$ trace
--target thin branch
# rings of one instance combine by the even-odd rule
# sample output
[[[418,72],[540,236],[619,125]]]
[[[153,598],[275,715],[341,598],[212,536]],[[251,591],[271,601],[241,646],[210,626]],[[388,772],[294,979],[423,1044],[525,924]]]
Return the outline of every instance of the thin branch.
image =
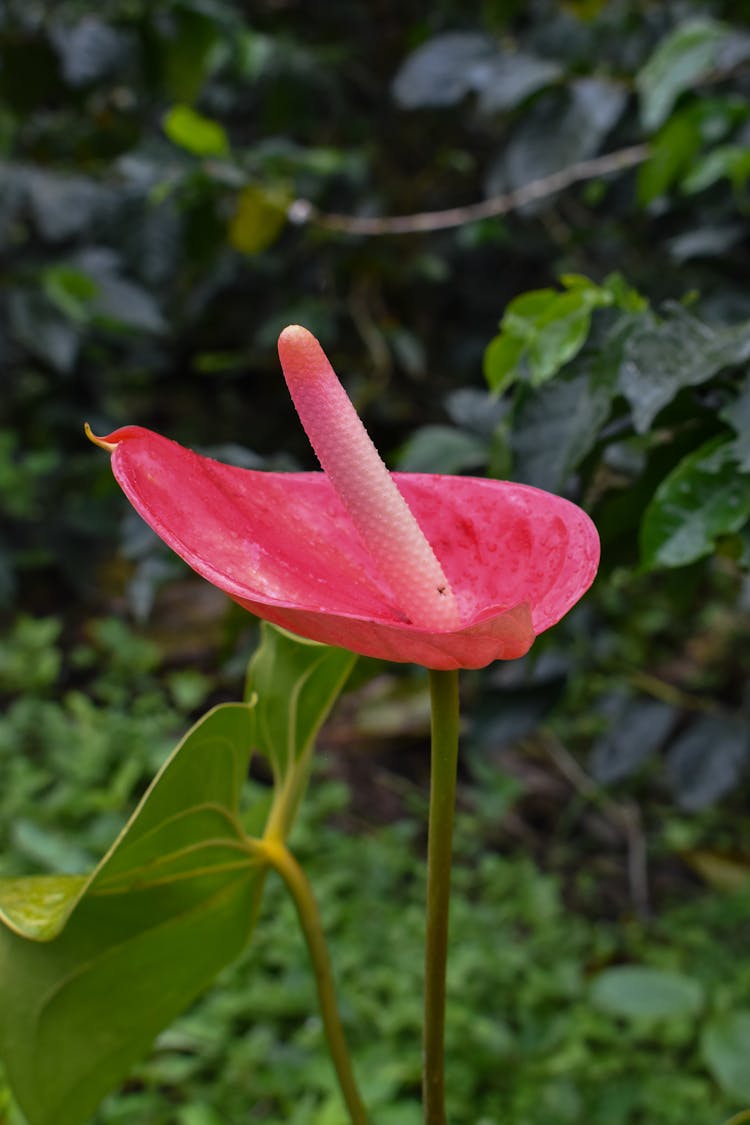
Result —
[[[701,712],[707,714],[721,714],[722,708],[711,699],[692,694],[677,687],[647,672],[636,670],[629,674],[628,679],[631,685],[643,693],[677,708],[694,712]]]
[[[330,230],[355,235],[382,235],[427,232],[456,227],[479,220],[504,215],[528,204],[548,197],[574,184],[618,172],[642,163],[649,155],[649,145],[638,144],[598,157],[576,163],[547,176],[534,180],[519,188],[477,203],[445,210],[379,218],[347,215],[320,211],[307,199],[297,199],[289,206],[288,215],[290,222],[300,225],[308,223]]]

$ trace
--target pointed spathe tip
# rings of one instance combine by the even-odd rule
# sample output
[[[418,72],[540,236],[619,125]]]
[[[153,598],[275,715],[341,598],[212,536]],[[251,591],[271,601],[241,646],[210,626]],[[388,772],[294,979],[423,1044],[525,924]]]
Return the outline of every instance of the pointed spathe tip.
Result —
[[[84,422],[84,431],[87,438],[94,444],[107,452],[111,453],[117,448],[117,443],[108,442],[105,438],[101,438],[94,434],[88,422]]]

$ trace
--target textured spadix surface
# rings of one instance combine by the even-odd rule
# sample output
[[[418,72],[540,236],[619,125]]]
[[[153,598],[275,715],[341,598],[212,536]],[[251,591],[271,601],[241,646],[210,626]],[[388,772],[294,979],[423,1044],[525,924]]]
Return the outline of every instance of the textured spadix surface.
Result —
[[[593,581],[599,560],[599,540],[592,522],[582,510],[564,499],[527,486],[485,479],[415,474],[393,474],[394,481],[428,541],[452,589],[460,620],[455,628],[432,629],[413,623],[398,604],[325,473],[266,473],[235,468],[198,455],[172,441],[140,427],[128,426],[98,440],[111,448],[113,473],[133,505],[163,540],[195,570],[256,615],[305,636],[363,654],[440,669],[477,668],[496,660],[522,657],[538,634],[553,625],[576,603]]]
[[[290,325],[279,337],[279,355],[287,384],[300,420],[324,471],[373,560],[382,581],[389,588],[394,601],[412,624],[443,631],[460,626],[460,617],[450,583],[426,537],[371,440],[316,338],[300,325]]]

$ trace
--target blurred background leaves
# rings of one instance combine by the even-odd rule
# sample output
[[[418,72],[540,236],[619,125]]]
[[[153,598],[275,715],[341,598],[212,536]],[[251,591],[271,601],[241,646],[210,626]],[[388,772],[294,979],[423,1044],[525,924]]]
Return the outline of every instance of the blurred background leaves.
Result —
[[[592,512],[603,538],[602,573],[588,600],[523,661],[465,676],[464,802],[478,850],[520,865],[539,896],[557,894],[578,967],[547,964],[511,1029],[485,1028],[488,1059],[515,1042],[526,1076],[504,1121],[567,1120],[716,1122],[718,1101],[746,1097],[734,1061],[748,1034],[742,988],[708,970],[709,951],[746,981],[749,966],[721,943],[747,926],[750,597],[748,182],[750,175],[750,11],[745,4],[587,0],[419,4],[202,0],[7,0],[0,8],[0,592],[6,627],[0,647],[0,832],[7,869],[70,871],[97,860],[173,739],[205,705],[238,695],[254,636],[253,621],[184,571],[125,508],[105,460],[82,439],[84,419],[100,434],[134,421],[239,465],[280,468],[314,466],[279,376],[274,339],[286,322],[301,321],[318,334],[392,467],[508,477],[564,492]],[[336,804],[337,830],[383,842],[384,879],[405,880],[390,833],[417,834],[424,769],[424,685],[418,672],[362,664],[328,735],[327,771],[350,788],[346,813]],[[583,999],[582,980],[623,960],[697,977],[708,999],[701,1024],[658,1024],[622,1045],[622,1017],[577,1008],[563,1030],[542,1033],[563,992]],[[121,1115],[211,1124],[192,1101],[172,1118],[159,1099],[193,1065],[204,1024],[149,1065]],[[347,221],[459,208],[520,190],[495,218],[367,236],[347,231]],[[378,1121],[410,1122],[413,1075],[394,1076]],[[470,1069],[458,1083],[489,1120],[495,1065]],[[357,905],[337,916],[338,883],[321,878],[354,965]],[[321,1078],[299,1121],[336,1121]],[[570,168],[619,151],[632,154],[605,173]],[[279,1091],[267,1093],[266,1119],[294,1120]],[[532,920],[548,950],[566,944],[550,920]],[[598,1095],[586,1083],[594,1057],[604,1060]],[[510,897],[524,919],[519,880],[506,873]],[[254,1040],[247,1052],[265,1060],[269,1044]],[[655,1035],[663,1071],[649,1071]],[[222,1010],[226,1035],[243,1020]],[[490,936],[476,955],[484,978]],[[394,920],[384,910],[377,948]],[[307,1059],[311,1032],[293,1047]],[[594,931],[611,924],[602,952]],[[525,186],[557,175],[534,194]]]

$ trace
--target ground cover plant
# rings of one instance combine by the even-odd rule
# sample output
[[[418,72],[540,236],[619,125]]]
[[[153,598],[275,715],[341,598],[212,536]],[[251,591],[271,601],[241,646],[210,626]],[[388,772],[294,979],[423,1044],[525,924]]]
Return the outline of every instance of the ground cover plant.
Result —
[[[487,1121],[593,1120],[714,1121],[737,1106],[745,1067],[733,1069],[731,1049],[710,1051],[750,972],[744,935],[750,904],[742,888],[686,897],[675,882],[657,919],[621,921],[607,901],[622,848],[616,839],[606,850],[606,867],[576,869],[581,843],[563,826],[550,834],[552,873],[515,849],[507,828],[502,853],[486,850],[498,837],[498,808],[523,808],[522,783],[504,794],[496,771],[494,794],[479,766],[465,774],[457,828],[453,924],[455,957],[449,978],[450,1011],[448,1053],[452,1087],[451,1120],[472,1120],[465,1108],[468,1098]],[[294,842],[320,897],[326,931],[339,956],[340,981],[366,1091],[379,1120],[418,1121],[418,975],[404,988],[404,973],[420,947],[423,879],[413,860],[423,834],[425,791],[403,772],[381,766],[378,789],[400,794],[402,814],[388,825],[366,789],[358,795],[334,777],[337,758],[329,748],[302,812]],[[137,1067],[125,1090],[106,1101],[94,1121],[221,1121],[238,1119],[249,1099],[256,1120],[342,1121],[344,1110],[322,1050],[321,1024],[309,1018],[315,986],[301,959],[302,941],[282,889],[271,885],[253,946],[208,995],[158,1039],[150,1057]],[[32,814],[44,846],[18,831],[13,842],[14,871],[78,867],[80,849],[90,858],[102,847],[102,826],[90,811],[93,778],[81,768],[60,770],[58,732],[42,733],[26,764],[37,794],[66,785],[45,838],[38,796],[31,806],[28,777],[18,776],[19,729],[12,713],[3,719],[3,789],[19,823]],[[597,984],[612,966],[646,965],[679,982],[660,1013],[653,1011],[654,980],[640,1000],[629,981],[621,998],[596,998]],[[77,720],[73,736],[81,747],[73,762],[90,761],[110,777],[123,762],[120,753],[108,768],[95,723]],[[581,796],[569,786],[558,794],[560,821],[581,819]],[[144,735],[139,716],[122,716],[129,761]],[[18,667],[28,652],[28,633],[20,628],[3,646]],[[666,839],[696,831],[693,820],[666,810]],[[114,802],[118,815],[131,806],[145,779],[132,775],[128,793],[122,785]],[[48,637],[34,647],[38,663],[53,663],[58,651]],[[127,691],[129,673],[122,667],[103,678]],[[498,1089],[507,1095],[507,1116],[497,1117]],[[69,725],[70,721],[64,701],[48,705]],[[44,700],[41,684],[28,697],[38,711]],[[373,965],[370,987],[363,985],[361,964]],[[356,706],[366,730],[367,692]],[[372,759],[372,734],[357,751]],[[589,826],[580,828],[591,849],[597,840]],[[540,800],[529,777],[525,801]],[[342,867],[331,863],[344,847],[349,861]],[[727,960],[733,964],[731,988],[723,975]],[[505,1061],[505,1074],[498,1087],[498,1059]],[[8,1122],[20,1120],[5,1102]],[[340,717],[341,727],[351,730],[351,717]],[[66,806],[78,814],[72,821],[62,813]],[[185,720],[171,713],[174,731]]]
[[[728,4],[486,4],[470,17],[460,5],[380,11],[377,36],[363,6],[258,6],[251,19],[230,3],[159,4],[7,4],[0,15],[3,175],[0,232],[3,244],[0,591],[4,599],[2,874],[89,870],[113,839],[153,771],[206,706],[238,697],[243,667],[256,642],[251,627],[187,577],[119,504],[101,461],[79,439],[84,417],[102,434],[132,418],[224,460],[265,469],[312,467],[273,387],[273,340],[284,323],[300,319],[324,338],[392,468],[508,478],[566,494],[592,514],[603,540],[603,568],[587,603],[536,644],[532,658],[464,677],[465,747],[459,791],[488,850],[517,866],[531,885],[550,876],[572,933],[581,919],[580,1002],[618,1034],[597,1042],[596,1058],[620,1075],[611,1102],[596,1103],[594,1053],[574,1035],[554,1058],[560,1114],[630,1120],[722,1119],[749,1101],[731,1060],[746,1057],[746,986],[731,931],[746,926],[747,668],[747,322],[747,15]],[[334,737],[327,769],[349,779],[351,815],[338,810],[334,840],[347,851],[373,823],[404,823],[411,858],[421,850],[425,686],[418,676],[363,665],[361,685],[342,705],[368,755],[345,753]],[[209,1083],[224,1064],[228,1029],[200,1073],[201,1091],[149,1068],[101,1112],[211,1119]],[[677,971],[683,1015],[645,1020],[612,1009],[593,983],[606,971],[636,966]],[[315,1113],[340,1114],[319,1050],[304,1054]],[[381,1114],[415,1101],[413,1075],[373,1096]],[[257,1113],[285,1121],[292,1111],[283,1088],[261,1097]],[[459,1086],[482,1100],[480,1056],[469,1051]],[[156,1055],[174,1075],[192,1049],[160,1046]],[[535,1066],[512,1066],[521,1090],[534,1088]],[[265,918],[255,940],[279,944],[274,916]],[[649,1050],[666,1067],[664,1082],[644,1069]],[[290,1043],[290,1022],[279,1019],[273,1044]],[[310,855],[326,913],[326,875]],[[462,841],[455,918],[463,911]],[[129,615],[146,645],[121,626]],[[352,1018],[354,1055],[364,1048]]]

